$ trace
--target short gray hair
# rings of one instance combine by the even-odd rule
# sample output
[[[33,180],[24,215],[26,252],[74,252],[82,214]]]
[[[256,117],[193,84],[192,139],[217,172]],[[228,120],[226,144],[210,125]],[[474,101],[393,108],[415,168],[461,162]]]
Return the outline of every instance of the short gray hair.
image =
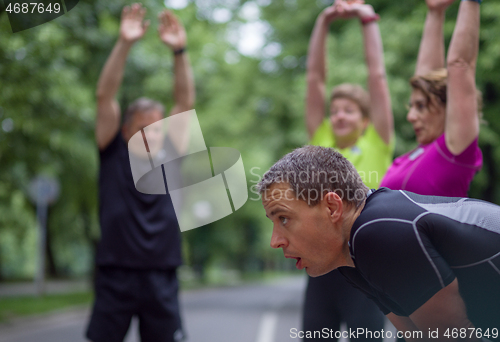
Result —
[[[123,119],[124,124],[128,123],[135,114],[140,112],[144,113],[153,110],[159,110],[164,116],[164,107],[161,103],[146,97],[142,97],[137,99],[129,105],[125,111]]]
[[[328,148],[317,146],[307,146],[297,149],[283,157],[270,168],[264,175],[262,179],[256,186],[257,191],[261,194],[270,188],[273,184],[280,183],[288,183],[296,198],[306,201],[310,207],[319,204],[324,195],[329,192],[334,192],[346,202],[354,205],[358,207],[365,201],[369,189],[363,182],[357,171],[351,163],[337,151],[332,148]]]

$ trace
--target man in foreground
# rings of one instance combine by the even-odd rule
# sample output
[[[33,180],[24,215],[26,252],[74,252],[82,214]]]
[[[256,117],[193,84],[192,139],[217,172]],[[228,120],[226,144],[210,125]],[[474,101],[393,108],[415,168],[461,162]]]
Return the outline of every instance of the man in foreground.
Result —
[[[349,281],[368,295],[407,339],[412,340],[412,332],[421,330],[423,339],[449,341],[455,339],[475,341],[485,337],[497,341],[500,327],[500,207],[486,202],[473,199],[423,196],[403,191],[392,191],[384,187],[374,192],[367,188],[351,163],[333,149],[307,145],[290,153],[273,165],[258,184],[266,214],[273,222],[271,248],[282,248],[286,258],[297,259],[296,268],[305,269],[309,276],[319,276],[338,268]]]
[[[182,154],[182,138],[173,138],[172,134],[166,136],[159,125],[150,126],[164,118],[164,107],[158,102],[145,98],[140,98],[132,103],[124,112],[123,119],[116,96],[121,83],[127,56],[134,43],[145,35],[148,25],[144,20],[145,10],[139,3],[123,9],[120,27],[120,36],[101,73],[97,88],[97,109],[96,138],[100,156],[99,189],[101,239],[98,246],[96,262],[95,302],[86,337],[93,342],[123,341],[133,316],[139,318],[139,330],[142,342],[171,342],[183,339],[179,308],[176,269],[181,263],[180,232],[171,197],[164,187],[163,192],[138,191],[134,183],[131,166],[137,171],[150,170],[153,162],[162,159],[173,159]],[[170,11],[160,13],[159,37],[173,53],[174,67],[174,105],[169,114],[174,115],[193,109],[195,95],[194,83],[187,55],[185,51],[186,34],[182,25]],[[155,168],[156,172],[147,173],[141,186],[149,185],[149,190],[157,184],[155,176],[163,169]],[[139,130],[145,139],[135,143],[132,138]]]

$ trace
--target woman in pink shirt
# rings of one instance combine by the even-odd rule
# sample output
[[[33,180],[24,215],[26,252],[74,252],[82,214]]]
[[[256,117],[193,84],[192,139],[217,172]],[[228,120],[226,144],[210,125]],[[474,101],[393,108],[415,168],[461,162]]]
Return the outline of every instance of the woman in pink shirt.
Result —
[[[466,197],[471,182],[475,174],[482,167],[482,155],[478,145],[480,101],[480,94],[475,87],[475,72],[479,41],[479,0],[461,1],[459,13],[447,57],[447,65],[445,70],[445,52],[443,30],[446,8],[455,0],[427,0],[428,11],[422,39],[420,46],[415,75],[410,81],[413,90],[411,96],[407,120],[412,123],[419,146],[414,150],[396,159],[381,182],[381,186],[396,190],[401,189],[425,195],[434,195],[456,197]]]

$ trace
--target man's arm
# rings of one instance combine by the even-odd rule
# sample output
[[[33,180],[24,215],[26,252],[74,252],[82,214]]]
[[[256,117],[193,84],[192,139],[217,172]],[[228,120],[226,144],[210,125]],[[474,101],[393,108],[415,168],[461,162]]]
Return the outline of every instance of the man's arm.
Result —
[[[171,49],[174,54],[174,105],[169,115],[173,115],[193,109],[195,100],[195,85],[191,67],[186,49],[187,37],[185,30],[178,18],[174,16],[172,12],[165,10],[159,16],[160,23],[159,30],[160,39]],[[189,140],[189,121],[187,116],[186,119],[181,121],[177,121],[174,128],[172,124],[169,128],[168,135],[179,153],[181,154],[187,149]]]
[[[97,100],[97,117],[95,129],[96,139],[99,150],[105,149],[119,130],[121,114],[119,105],[115,97],[121,84],[127,56],[134,42],[141,38],[147,30],[149,23],[143,21],[146,10],[142,8],[140,4],[133,4],[131,7],[127,6],[123,8],[120,27],[120,36],[107,60],[99,78],[96,94]]]
[[[438,292],[412,314],[408,317],[398,316],[392,313],[385,315],[400,332],[413,332],[404,339],[408,342],[417,341],[414,337],[419,336],[412,333],[420,330],[424,341],[452,341],[449,336],[444,336],[447,330],[450,334],[455,327],[459,331],[463,328],[467,329],[474,327],[467,317],[465,304],[459,293],[458,282],[455,278],[453,282]],[[460,340],[469,341],[480,341],[472,333],[472,338],[468,339],[471,335],[469,330],[467,330],[467,338]],[[438,337],[430,339],[429,331],[438,331]],[[422,339],[417,340],[422,341]]]
[[[170,113],[172,115],[192,109],[195,101],[195,91],[194,80],[186,48],[187,36],[184,28],[179,20],[172,12],[165,10],[159,16],[160,21],[159,34],[162,41],[171,49],[174,54],[174,105]]]
[[[421,341],[416,333],[420,331],[419,329],[413,322],[409,317],[398,316],[393,313],[386,314],[386,316],[396,328],[399,331],[403,333],[403,336],[410,336],[405,338],[406,342],[412,342]]]
[[[446,144],[449,150],[455,155],[462,153],[477,137],[479,133],[479,123],[476,93],[475,76],[479,44],[480,10],[480,4],[472,1],[461,1],[456,25],[450,45],[447,60],[448,78],[445,132]]]
[[[445,14],[447,7],[455,0],[426,0],[428,8],[423,34],[420,45],[415,73],[415,75],[423,75],[428,73],[433,70],[439,69],[445,67],[445,52],[443,28],[445,19]]]
[[[445,341],[449,342],[451,338],[443,336],[446,330],[456,328],[460,330],[462,328],[469,329],[474,327],[467,316],[465,304],[459,292],[458,282],[456,278],[453,282],[438,292],[412,314],[410,316],[411,321],[424,333],[424,338],[428,338],[427,334],[429,330],[434,331],[438,329],[439,334],[437,339],[431,339],[434,341]],[[472,338],[468,338],[471,335],[468,329],[467,337],[460,340],[465,341],[481,341],[472,334]]]

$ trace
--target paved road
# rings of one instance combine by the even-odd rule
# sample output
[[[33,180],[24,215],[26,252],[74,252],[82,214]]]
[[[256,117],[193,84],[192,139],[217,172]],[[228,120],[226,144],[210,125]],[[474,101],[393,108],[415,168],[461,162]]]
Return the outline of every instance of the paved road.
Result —
[[[265,284],[253,284],[241,286],[190,291],[181,294],[181,299],[185,328],[188,334],[188,342],[275,342],[290,341],[289,334],[290,327],[299,327],[300,307],[305,284],[305,277],[293,277]],[[42,317],[26,319],[0,325],[0,342],[83,342],[83,332],[88,319],[89,308],[79,308]],[[137,322],[133,322],[125,342],[138,342],[137,333]]]
[[[300,328],[300,311],[306,281],[306,277],[292,277],[264,284],[254,284],[232,287],[199,290],[186,292],[181,294],[181,299],[185,329],[188,335],[188,342],[283,342],[300,341],[290,337],[290,328]],[[89,308],[82,308],[53,314],[39,318],[24,319],[13,323],[0,325],[0,342],[84,342],[83,334],[88,318]],[[125,342],[139,342],[137,335],[137,322],[134,321]]]

